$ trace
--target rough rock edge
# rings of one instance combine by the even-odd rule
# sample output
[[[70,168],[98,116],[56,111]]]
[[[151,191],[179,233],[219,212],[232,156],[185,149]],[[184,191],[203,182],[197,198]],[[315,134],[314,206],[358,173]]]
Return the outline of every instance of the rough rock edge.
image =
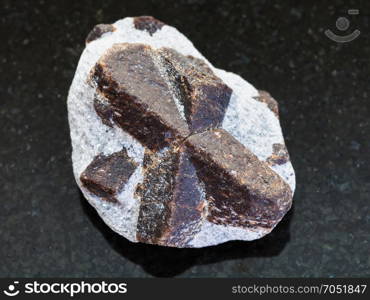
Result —
[[[257,99],[256,100],[266,104],[271,111],[275,114],[278,119],[279,117],[279,113],[278,104],[276,100],[267,92],[262,90],[259,90],[259,95],[253,99]]]
[[[98,24],[92,29],[86,38],[85,43],[87,44],[97,39],[101,38],[103,34],[110,32],[114,32],[116,29],[113,25],[109,24]]]
[[[166,24],[156,19],[151,16],[141,16],[139,17],[134,17],[133,21],[136,29],[146,31],[151,35],[152,35],[157,31],[161,29],[161,28]]]
[[[288,151],[285,145],[286,144],[273,144],[273,154],[267,159],[267,163],[272,166],[278,165],[282,165],[290,161],[290,159]]]

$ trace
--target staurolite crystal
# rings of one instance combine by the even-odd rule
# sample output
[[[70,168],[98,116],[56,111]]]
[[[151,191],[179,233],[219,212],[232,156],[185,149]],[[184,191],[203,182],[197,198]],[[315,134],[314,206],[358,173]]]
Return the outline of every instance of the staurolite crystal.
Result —
[[[259,238],[270,232],[290,208],[295,187],[295,176],[284,141],[279,122],[277,102],[267,92],[259,91],[237,75],[215,68],[196,50],[189,40],[175,29],[151,17],[124,18],[111,25],[103,24],[96,26],[88,36],[68,97],[68,106],[73,152],[73,164],[76,181],[87,199],[96,209],[105,222],[115,231],[132,241],[177,247],[203,247],[233,240],[251,240]]]

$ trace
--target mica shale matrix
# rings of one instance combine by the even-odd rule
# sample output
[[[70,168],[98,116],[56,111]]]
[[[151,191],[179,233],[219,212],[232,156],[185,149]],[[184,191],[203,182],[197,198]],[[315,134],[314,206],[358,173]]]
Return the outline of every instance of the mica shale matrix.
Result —
[[[219,244],[231,240],[254,240],[268,234],[290,209],[295,185],[295,177],[280,127],[277,102],[266,92],[259,91],[237,75],[216,68],[196,50],[190,41],[174,28],[151,17],[124,18],[113,24],[99,24],[89,33],[68,97],[68,109],[73,151],[72,156],[74,173],[77,183],[88,201],[96,210],[109,227],[133,242],[141,242],[174,247],[202,247]]]

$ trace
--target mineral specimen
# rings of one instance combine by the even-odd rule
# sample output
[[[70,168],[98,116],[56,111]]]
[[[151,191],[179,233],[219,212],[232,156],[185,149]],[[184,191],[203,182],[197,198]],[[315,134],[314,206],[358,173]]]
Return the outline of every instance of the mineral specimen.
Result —
[[[111,228],[133,242],[141,242],[176,247],[203,247],[233,240],[250,240],[257,239],[269,233],[290,209],[295,185],[295,177],[279,124],[277,103],[267,92],[259,91],[237,75],[216,68],[207,61],[182,34],[175,29],[151,17],[124,18],[111,25],[97,25],[88,36],[68,97],[69,119],[73,149],[72,157],[75,178],[84,195]]]

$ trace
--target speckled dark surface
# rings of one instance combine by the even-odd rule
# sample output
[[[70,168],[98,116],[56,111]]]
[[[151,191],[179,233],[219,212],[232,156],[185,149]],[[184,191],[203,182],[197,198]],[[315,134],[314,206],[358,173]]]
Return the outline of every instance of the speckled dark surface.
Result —
[[[369,88],[370,60],[369,23],[370,5],[368,1],[303,1],[219,1],[102,1],[100,5],[87,1],[40,1],[1,1],[0,20],[0,192],[1,198],[0,221],[0,276],[67,276],[148,277],[153,276],[214,277],[302,277],[370,276],[370,92]],[[66,106],[66,97],[86,36],[96,23],[112,23],[123,16],[152,15],[176,27],[191,39],[198,49],[217,66],[240,74],[258,88],[269,91],[279,102],[283,129],[297,177],[297,189],[294,199],[294,208],[272,234],[256,242],[230,242],[220,246],[196,250],[178,250],[130,243],[114,233],[105,225],[82,197],[72,175],[70,142]],[[360,38],[348,44],[338,44],[328,39],[323,32],[327,28],[335,29],[335,20],[350,8],[360,9],[360,16],[351,16],[351,29],[361,29]]]

